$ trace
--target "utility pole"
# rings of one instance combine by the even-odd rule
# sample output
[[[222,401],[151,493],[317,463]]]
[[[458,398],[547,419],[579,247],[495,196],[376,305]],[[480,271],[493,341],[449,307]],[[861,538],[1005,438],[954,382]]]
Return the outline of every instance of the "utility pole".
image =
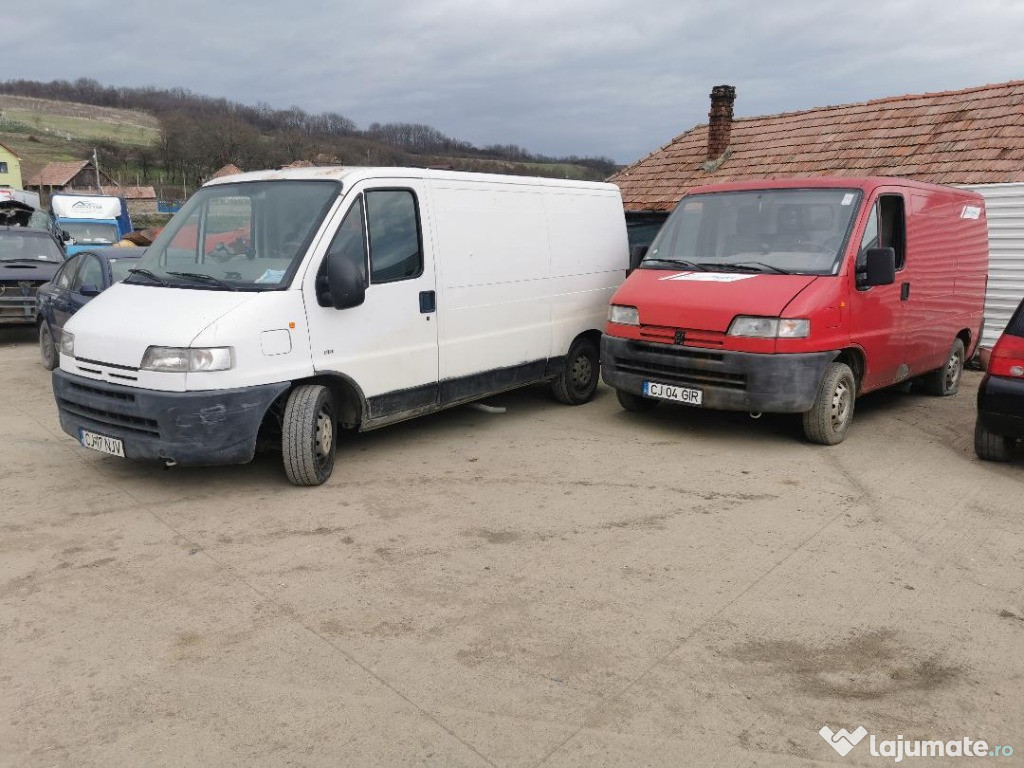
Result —
[[[103,192],[100,179],[100,172],[98,162],[97,150],[94,147],[93,155],[93,159],[94,167],[96,174],[96,181],[97,189],[101,195]]]

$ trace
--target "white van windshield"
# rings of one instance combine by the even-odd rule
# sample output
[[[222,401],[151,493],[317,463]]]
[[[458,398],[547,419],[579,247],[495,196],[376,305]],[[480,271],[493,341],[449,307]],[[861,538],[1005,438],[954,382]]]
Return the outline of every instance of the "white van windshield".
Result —
[[[169,287],[259,291],[286,288],[319,226],[340,189],[338,182],[280,180],[213,185],[199,189],[175,216],[133,268],[126,283],[162,284]]]
[[[687,269],[710,271],[739,271],[825,275],[838,273],[844,247],[861,200],[861,191],[853,189],[780,189],[698,194],[684,198],[663,226],[640,267],[651,269]]]

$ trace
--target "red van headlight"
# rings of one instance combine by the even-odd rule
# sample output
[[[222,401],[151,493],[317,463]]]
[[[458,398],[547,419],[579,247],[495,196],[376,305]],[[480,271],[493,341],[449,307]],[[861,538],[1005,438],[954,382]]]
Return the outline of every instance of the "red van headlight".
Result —
[[[638,326],[639,322],[638,309],[633,306],[616,305],[612,304],[609,308],[608,317],[609,322],[618,324]]]
[[[805,318],[782,318],[770,317],[738,316],[732,321],[727,334],[731,336],[754,338],[807,338],[810,333],[810,320]]]

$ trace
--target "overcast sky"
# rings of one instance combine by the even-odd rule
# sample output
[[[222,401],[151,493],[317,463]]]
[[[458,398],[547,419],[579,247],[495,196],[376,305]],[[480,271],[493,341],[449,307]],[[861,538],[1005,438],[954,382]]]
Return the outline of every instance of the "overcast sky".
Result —
[[[737,0],[543,0],[252,0],[223,4],[209,0],[90,0],[9,16],[2,78],[57,79],[93,78],[107,85],[181,87],[246,103],[340,112],[364,128],[374,121],[425,123],[473,144],[512,143],[546,155],[603,155],[624,163],[634,161],[707,118],[709,91],[717,83],[737,86],[737,118],[910,93],[954,89],[1024,78],[1024,3],[1019,0],[889,0],[879,4],[831,0],[741,2]]]

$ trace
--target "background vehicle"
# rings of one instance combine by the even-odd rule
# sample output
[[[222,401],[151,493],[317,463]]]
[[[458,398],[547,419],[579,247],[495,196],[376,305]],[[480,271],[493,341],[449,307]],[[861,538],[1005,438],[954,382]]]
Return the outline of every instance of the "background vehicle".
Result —
[[[602,347],[602,375],[627,410],[646,410],[663,400],[715,409],[802,414],[805,435],[813,442],[835,445],[845,437],[858,395],[920,377],[936,396],[956,393],[965,361],[973,354],[980,338],[988,263],[987,232],[983,198],[974,192],[898,179],[815,178],[747,182],[698,188],[685,197],[663,226],[643,260],[613,297]]]
[[[87,195],[63,193],[55,193],[51,198],[51,206],[59,227],[75,241],[66,248],[69,255],[85,250],[95,250],[96,247],[114,245],[133,229],[125,200],[120,197],[104,195]]]
[[[35,318],[36,294],[38,287],[51,280],[58,269],[64,262],[65,256],[61,243],[53,237],[49,231],[17,227],[0,227],[0,324],[32,324]]]
[[[0,202],[17,202],[34,209],[41,209],[40,193],[6,187],[0,187]]]
[[[124,280],[145,252],[145,248],[120,247],[80,252],[68,258],[50,281],[40,286],[36,294],[36,322],[39,332],[41,362],[46,369],[51,371],[56,368],[59,361],[58,345],[61,331],[65,322],[87,303],[114,283]]]
[[[194,194],[148,249],[135,273],[70,319],[61,335],[60,369],[52,377],[63,429],[88,447],[118,456],[192,465],[244,463],[252,459],[258,436],[281,445],[287,476],[296,485],[318,485],[332,474],[338,428],[369,430],[531,383],[549,382],[557,399],[573,405],[589,401],[598,383],[598,349],[607,303],[629,264],[625,220],[618,188],[608,184],[398,168],[313,168],[237,175],[214,180]]]
[[[64,239],[63,234],[57,225],[55,218],[48,212],[41,208],[32,206],[19,200],[0,198],[0,226],[9,227],[21,227],[49,232],[53,238],[63,244]]]
[[[1017,441],[1024,439],[1024,301],[1023,299],[1004,332],[993,349],[988,362],[987,373],[979,387],[977,403],[978,413],[975,431],[975,452],[981,459],[993,461],[1008,461],[1012,456]]]

